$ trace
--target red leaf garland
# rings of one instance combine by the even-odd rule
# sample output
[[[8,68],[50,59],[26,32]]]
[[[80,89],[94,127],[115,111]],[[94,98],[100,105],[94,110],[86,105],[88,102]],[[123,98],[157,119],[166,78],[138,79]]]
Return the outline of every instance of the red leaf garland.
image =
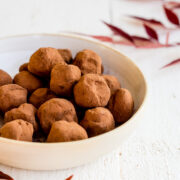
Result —
[[[180,58],[178,59],[177,59],[173,61],[162,67],[163,68],[161,69],[166,68],[173,65],[180,63]]]
[[[104,21],[102,22],[111,29],[114,34],[119,35],[124,38],[133,43],[134,43],[133,40],[133,38],[127,33],[121,29],[115,26]]]
[[[158,41],[159,39],[157,34],[155,30],[151,27],[144,23],[143,25],[146,31],[146,32],[149,36],[149,37]]]
[[[9,180],[15,180],[13,178],[6,174],[1,171],[0,172],[0,179]]]
[[[73,175],[70,176],[64,180],[71,180],[73,177]]]
[[[163,7],[166,15],[169,21],[174,24],[179,26],[180,24],[178,16],[173,12],[174,11],[166,7],[166,6],[164,3]]]

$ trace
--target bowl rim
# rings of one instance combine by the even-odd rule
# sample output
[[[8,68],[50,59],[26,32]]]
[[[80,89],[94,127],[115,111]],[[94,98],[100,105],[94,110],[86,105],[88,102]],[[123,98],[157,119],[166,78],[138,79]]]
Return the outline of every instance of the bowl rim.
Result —
[[[89,42],[90,43],[98,45],[110,50],[110,51],[114,51],[116,54],[120,54],[122,56],[128,61],[133,64],[133,65],[137,70],[142,77],[143,81],[144,79],[145,92],[144,97],[140,106],[130,119],[118,127],[108,132],[101,134],[97,136],[82,140],[67,142],[60,142],[48,143],[36,142],[20,141],[6,138],[0,137],[0,143],[20,145],[31,147],[33,146],[38,147],[36,146],[44,147],[48,146],[49,148],[50,146],[53,147],[58,145],[61,146],[70,146],[74,144],[76,145],[85,143],[89,143],[91,141],[95,141],[100,138],[105,136],[109,136],[120,129],[121,128],[128,125],[132,120],[142,112],[147,102],[147,100],[148,88],[146,79],[144,75],[137,65],[133,62],[130,58],[123,54],[119,51],[106,44],[94,39],[90,37],[85,37],[81,35],[77,34],[67,33],[62,32],[60,33],[31,33],[14,35],[6,36],[0,38],[0,41],[3,40],[14,38],[28,37],[39,36],[56,36],[67,37],[75,39],[77,39]]]

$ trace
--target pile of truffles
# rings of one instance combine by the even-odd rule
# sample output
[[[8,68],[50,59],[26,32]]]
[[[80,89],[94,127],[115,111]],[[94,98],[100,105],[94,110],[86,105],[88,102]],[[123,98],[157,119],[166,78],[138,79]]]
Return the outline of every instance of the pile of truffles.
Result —
[[[0,111],[4,120],[4,124],[0,129],[0,136],[12,139],[26,141],[37,141],[41,138],[41,142],[63,142],[80,140],[99,135],[112,130],[116,127],[127,121],[131,117],[133,113],[134,102],[131,94],[127,89],[121,88],[120,83],[115,76],[103,74],[103,67],[101,57],[91,50],[86,49],[81,51],[76,54],[74,59],[70,50],[66,49],[58,49],[47,47],[49,48],[41,48],[33,54],[28,62],[20,66],[19,71],[13,79],[9,74],[0,69]]]

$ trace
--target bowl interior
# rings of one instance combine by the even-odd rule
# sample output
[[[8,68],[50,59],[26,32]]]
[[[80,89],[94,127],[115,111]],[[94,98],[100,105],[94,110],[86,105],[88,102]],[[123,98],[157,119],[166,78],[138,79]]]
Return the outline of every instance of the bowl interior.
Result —
[[[135,112],[137,111],[143,102],[146,92],[146,84],[144,78],[142,74],[135,64],[126,57],[120,53],[112,49],[97,42],[95,42],[82,38],[76,36],[64,35],[27,35],[23,36],[19,36],[1,39],[0,42],[0,65],[1,69],[5,70],[13,76],[17,73],[20,65],[28,61],[32,53],[41,47],[67,48],[71,49],[73,56],[79,51],[83,49],[90,49],[94,51],[102,57],[104,68],[104,74],[110,74],[114,75],[118,78],[121,83],[122,87],[124,87],[130,90],[133,96],[135,103]]]

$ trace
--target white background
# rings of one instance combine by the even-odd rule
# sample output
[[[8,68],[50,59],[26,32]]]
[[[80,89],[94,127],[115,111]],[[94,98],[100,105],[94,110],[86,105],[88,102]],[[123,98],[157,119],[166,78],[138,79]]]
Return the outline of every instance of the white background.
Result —
[[[136,49],[131,47],[119,46],[116,45],[115,48],[127,55],[137,64],[144,73],[148,82],[149,88],[149,101],[148,110],[140,126],[131,137],[127,140],[123,146],[111,153],[93,163],[76,168],[58,171],[41,172],[21,170],[0,165],[0,170],[10,175],[18,180],[45,180],[54,179],[63,180],[72,174],[74,174],[73,180],[180,180],[180,64],[161,70],[160,68],[172,60],[180,57],[180,47],[155,49]],[[139,15],[150,18],[157,18],[169,26],[162,10],[161,2],[144,0],[139,1],[131,0],[111,0],[113,1],[103,0],[13,0],[0,0],[0,37],[11,35],[48,32],[49,33],[57,33],[63,31],[82,32],[87,34],[108,35],[112,33],[102,24],[101,19],[115,24],[126,30],[130,33],[145,35],[144,31],[140,24],[134,24],[124,16],[128,14],[135,15]],[[175,39],[180,41],[179,31],[171,33],[171,40]],[[163,43],[163,36],[161,40]]]

